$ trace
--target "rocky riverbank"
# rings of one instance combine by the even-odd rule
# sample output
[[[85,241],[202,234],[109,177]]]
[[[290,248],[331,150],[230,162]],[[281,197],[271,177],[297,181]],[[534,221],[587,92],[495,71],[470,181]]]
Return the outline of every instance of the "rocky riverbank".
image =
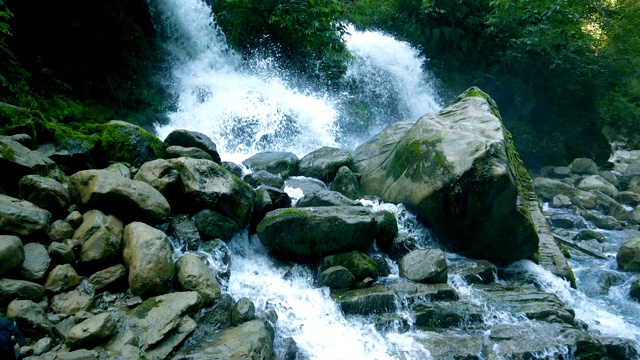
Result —
[[[421,331],[416,338],[436,358],[558,358],[564,355],[584,359],[626,359],[637,354],[633,341],[593,333],[556,295],[548,294],[506,266],[515,261],[530,259],[576,286],[576,281],[543,216],[531,182],[502,123],[495,102],[473,87],[448,108],[415,121],[395,124],[354,151],[324,147],[299,158],[290,153],[270,152],[256,154],[242,163],[253,172],[245,177],[241,166],[222,161],[213,142],[203,134],[184,130],[173,131],[163,142],[141,128],[115,120],[107,125],[99,138],[71,146],[52,142],[33,151],[33,138],[14,128],[13,135],[0,137],[0,166],[5,172],[0,181],[0,306],[3,315],[16,322],[29,342],[19,352],[30,359],[284,359],[315,357],[296,348],[294,338],[283,339],[276,348],[278,313],[272,309],[257,309],[250,298],[234,298],[224,289],[229,278],[229,242],[243,230],[255,235],[278,261],[318,265],[316,286],[331,288],[331,296],[346,316],[366,316],[379,331]],[[554,206],[568,208],[601,228],[638,230],[640,211],[630,209],[640,203],[640,156],[630,155],[609,170],[600,172],[596,164],[580,158],[568,167],[544,168],[533,182],[537,193]],[[362,197],[404,204],[433,230],[438,242],[425,249],[424,241],[399,232],[395,214],[363,206]],[[618,256],[621,269],[639,271],[638,240],[627,242]],[[456,277],[473,287],[481,300],[472,303],[450,283]],[[486,320],[486,307],[498,308],[519,321],[501,322]],[[561,227],[563,218],[550,216],[551,227]],[[639,287],[637,279],[629,291],[635,295]],[[449,250],[467,256],[455,258]],[[207,254],[219,254],[215,262]]]

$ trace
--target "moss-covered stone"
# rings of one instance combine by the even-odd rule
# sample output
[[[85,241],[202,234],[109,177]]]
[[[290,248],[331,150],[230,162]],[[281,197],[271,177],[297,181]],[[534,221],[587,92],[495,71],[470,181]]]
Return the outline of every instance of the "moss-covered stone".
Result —
[[[134,316],[138,318],[138,319],[142,319],[145,318],[148,313],[154,308],[159,307],[162,302],[162,301],[157,299],[156,297],[153,297],[146,300],[137,307],[136,308],[133,312]]]
[[[100,141],[100,147],[104,162],[124,162],[138,168],[142,163],[164,157],[165,151],[163,142],[151,133],[137,126],[119,121],[113,121],[105,126]]]
[[[374,279],[378,277],[377,263],[366,254],[356,251],[338,254],[325,257],[323,261],[323,267],[326,269],[336,266],[342,266],[355,276],[356,280],[361,280],[369,277]]]
[[[414,181],[419,181],[435,174],[445,174],[451,170],[445,155],[439,148],[437,141],[424,140],[422,141],[416,140],[405,144],[400,144],[395,152],[388,169],[388,174],[396,180],[403,176]]]

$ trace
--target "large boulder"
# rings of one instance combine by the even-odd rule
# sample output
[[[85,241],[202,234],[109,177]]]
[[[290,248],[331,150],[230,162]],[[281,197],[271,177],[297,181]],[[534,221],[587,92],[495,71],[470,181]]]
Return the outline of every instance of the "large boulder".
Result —
[[[240,227],[236,222],[231,219],[212,210],[204,209],[197,213],[193,218],[194,224],[200,235],[204,240],[221,239],[226,242],[229,242],[238,231],[240,231]]]
[[[353,158],[350,151],[331,147],[323,147],[308,154],[301,159],[299,163],[299,175],[315,178],[324,181],[329,182],[333,181],[338,171],[342,166],[346,166],[350,168],[353,166]]]
[[[399,270],[400,276],[409,280],[421,283],[447,283],[447,263],[444,253],[438,249],[421,249],[415,250],[404,256],[399,263]]]
[[[586,158],[577,158],[568,166],[574,174],[583,175],[598,175],[598,167],[596,163],[592,159]]]
[[[213,161],[215,160],[208,153],[201,149],[194,147],[187,147],[177,146],[173,145],[175,146],[170,146],[166,148],[166,158],[168,159],[182,157],[188,157],[198,159],[203,159]]]
[[[221,296],[221,288],[212,269],[211,269],[197,256],[193,254],[185,254],[179,258],[176,264],[176,279],[179,288],[185,291],[196,291],[202,298],[204,305],[208,305],[213,304],[215,300]]]
[[[25,251],[21,239],[15,236],[4,235],[0,235],[0,277],[10,271],[20,267],[23,263],[25,259]]]
[[[0,302],[3,306],[10,301],[17,298],[22,299],[30,299],[36,301],[41,300],[45,290],[43,286],[29,281],[0,278]]]
[[[269,152],[264,152],[258,153],[243,161],[242,164],[253,171],[265,170],[273,174],[279,174],[284,178],[297,175],[299,159],[295,154],[288,152],[283,152],[271,151]]]
[[[51,218],[51,214],[49,211],[42,209],[27,201],[21,200],[15,198],[0,194],[0,232],[25,236],[43,234],[48,230]]]
[[[437,113],[426,115],[414,122],[401,122],[391,126],[354,151],[355,170],[362,174],[361,184],[363,193],[378,196],[385,201],[404,204],[433,229],[441,242],[451,249],[472,257],[485,258],[494,262],[505,263],[533,256],[538,246],[538,238],[524,199],[534,196],[530,179],[514,147],[510,135],[501,122],[496,104],[485,94],[476,88],[471,88],[461,95],[455,103]]]
[[[54,179],[44,177],[37,175],[28,175],[19,180],[19,190],[21,198],[34,204],[57,214],[62,214],[71,203],[71,196],[69,192],[64,186]]]
[[[0,186],[11,195],[18,196],[18,182],[23,176],[36,174],[37,175],[46,176],[57,167],[54,162],[43,154],[37,151],[33,151],[24,146],[10,137],[0,135],[0,167],[3,171],[3,175],[0,181]]]
[[[251,186],[230,173],[226,169],[212,161],[187,158],[178,158],[170,160],[179,174],[179,192],[169,196],[172,205],[178,209],[191,212],[200,209],[211,209],[232,219],[242,226],[246,223],[255,199],[255,193]]]
[[[319,259],[324,256],[353,250],[366,251],[372,244],[375,238],[376,228],[375,218],[371,211],[363,207],[349,206],[351,207],[324,207],[312,208],[278,209],[268,213],[257,228],[257,234],[262,243],[278,255],[300,261]]]
[[[135,222],[125,226],[123,237],[124,241],[123,260],[129,271],[129,285],[133,294],[147,296],[164,294],[170,290],[173,279],[173,263],[171,247],[167,236],[161,231],[141,222]]]
[[[622,244],[619,250],[616,257],[619,268],[625,271],[631,271],[640,272],[640,237],[636,237]]]
[[[212,160],[218,164],[220,164],[221,160],[215,144],[208,136],[199,132],[179,129],[173,131],[165,138],[164,143],[167,147],[168,146],[194,147],[202,150],[211,156]]]
[[[68,332],[64,343],[71,349],[74,349],[86,347],[90,348],[98,344],[111,337],[116,328],[117,324],[113,316],[108,311],[89,318],[76,325]]]
[[[107,124],[101,137],[100,146],[102,160],[105,164],[111,162],[122,162],[130,164],[131,166],[138,167],[144,163],[153,160],[164,157],[165,151],[163,142],[151,133],[138,126],[123,121],[113,120]]]
[[[171,211],[169,204],[163,195],[147,183],[126,178],[105,170],[83,170],[69,177],[69,190],[82,205],[89,205],[113,214],[119,217],[130,221],[137,220],[153,222],[162,222],[167,219]]]
[[[111,215],[106,215],[98,210],[90,210],[84,214],[82,223],[74,233],[72,239],[80,240],[81,248],[78,255],[80,262],[90,266],[96,265],[99,266],[114,263],[119,257],[122,241],[123,223],[118,219]]]
[[[618,191],[614,185],[610,183],[599,175],[591,175],[587,176],[580,181],[577,186],[579,189],[588,191],[597,190],[611,197],[618,197]]]

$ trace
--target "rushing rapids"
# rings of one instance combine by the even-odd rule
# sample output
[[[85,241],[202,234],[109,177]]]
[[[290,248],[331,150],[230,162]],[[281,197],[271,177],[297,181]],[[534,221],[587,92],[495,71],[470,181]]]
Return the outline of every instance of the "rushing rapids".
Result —
[[[301,156],[322,146],[353,148],[394,121],[414,118],[439,109],[439,101],[434,98],[429,75],[424,72],[425,59],[407,44],[379,32],[348,29],[347,46],[355,57],[343,81],[357,84],[358,92],[350,94],[333,94],[293,85],[286,74],[273,64],[273,59],[243,59],[228,47],[209,7],[202,0],[149,0],[158,26],[166,34],[165,44],[172,71],[166,84],[177,100],[176,111],[169,114],[170,123],[156,129],[161,138],[178,128],[200,131],[213,138],[224,160],[238,161],[263,150],[289,151]],[[289,337],[293,339],[302,358],[319,359],[406,359],[429,358],[448,351],[441,334],[419,328],[408,304],[399,298],[392,326],[375,327],[373,316],[345,316],[325,288],[317,288],[314,269],[304,265],[292,265],[274,260],[256,237],[245,232],[238,233],[228,246],[233,260],[229,266],[230,276],[224,287],[234,298],[248,297],[256,304],[258,313],[274,310],[277,314],[275,343],[277,353]],[[519,262],[504,270],[506,278],[490,289],[469,284],[458,275],[450,274],[448,284],[457,290],[461,301],[479,313],[478,319],[471,317],[452,330],[455,337],[485,345],[498,338],[497,332],[511,326],[521,326],[532,334],[543,334],[550,330],[521,314],[515,314],[494,297],[511,286],[530,284],[532,292],[541,289],[558,297],[568,307],[574,309],[576,319],[601,334],[626,338],[640,345],[640,332],[637,318],[640,308],[623,294],[618,286],[631,280],[629,276],[616,274],[618,280],[606,296],[588,294],[590,269],[615,267],[611,259],[600,261],[575,255],[570,262],[578,277],[578,290],[571,289],[568,284],[528,261]],[[418,240],[416,248],[438,246],[427,230],[401,205],[382,204],[363,200],[363,205],[378,210],[387,210],[396,214],[400,231]],[[351,97],[373,109],[373,119],[364,131],[342,116],[339,98]],[[557,359],[566,358],[572,351],[561,341],[551,341],[525,357]],[[399,280],[397,265],[390,261],[391,274],[380,279],[380,283],[392,283]],[[507,345],[494,345],[490,353],[500,357],[508,357]],[[210,265],[218,269],[225,267],[216,254],[208,253]],[[466,262],[465,258],[448,253],[449,262]],[[299,196],[296,188],[288,188],[290,194]],[[486,358],[486,353],[479,351],[476,358]],[[611,234],[619,241],[625,234]]]

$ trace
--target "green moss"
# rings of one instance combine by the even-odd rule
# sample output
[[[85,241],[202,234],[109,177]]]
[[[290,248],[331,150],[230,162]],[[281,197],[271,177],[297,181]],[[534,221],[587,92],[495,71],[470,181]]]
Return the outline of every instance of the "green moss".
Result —
[[[15,160],[15,151],[8,145],[2,142],[0,142],[0,153],[1,157],[7,160],[11,161]]]
[[[147,161],[163,157],[165,151],[163,142],[151,133],[135,125],[113,124],[114,123],[105,125],[101,138],[101,148],[105,156],[104,160],[108,162],[112,161],[128,163],[134,166],[138,166]]]
[[[465,98],[470,97],[479,97],[485,99],[489,103],[491,111],[496,117],[502,121],[502,118],[497,105],[493,99],[487,94],[478,88],[473,86],[461,94],[456,100],[456,102],[460,101]]]
[[[427,179],[435,175],[440,174],[448,173],[451,169],[446,157],[440,149],[437,141],[421,140],[422,141],[415,140],[408,143],[399,145],[395,152],[390,164],[387,174],[397,180],[403,175],[407,178],[416,181]]]
[[[278,216],[307,216],[308,214],[307,212],[299,209],[291,208],[287,208],[289,209],[282,210],[279,214]]]
[[[142,319],[146,317],[149,312],[154,308],[158,307],[161,303],[157,298],[153,297],[148,299],[141,304],[137,307],[136,308],[133,313],[138,319]]]

